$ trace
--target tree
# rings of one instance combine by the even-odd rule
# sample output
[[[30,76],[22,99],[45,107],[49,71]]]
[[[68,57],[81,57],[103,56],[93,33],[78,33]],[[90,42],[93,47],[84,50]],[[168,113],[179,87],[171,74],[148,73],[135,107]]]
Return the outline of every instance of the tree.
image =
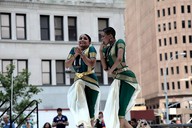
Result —
[[[25,69],[20,73],[17,76],[13,77],[12,76],[13,72],[15,68],[16,67],[12,64],[11,64],[6,67],[7,73],[3,74],[4,73],[0,73],[0,83],[2,86],[2,90],[0,90],[0,105],[3,101],[7,100],[10,101],[11,97],[11,91],[12,81],[13,83],[13,87],[12,104],[12,112],[16,113],[14,114],[19,114],[32,100],[32,96],[37,94],[42,91],[42,89],[30,84],[28,84],[29,76],[30,78],[30,73]],[[41,102],[41,100],[39,99],[36,100],[39,102]],[[31,108],[33,106],[32,104]],[[13,78],[13,82],[12,80]],[[21,120],[20,118],[19,120]]]

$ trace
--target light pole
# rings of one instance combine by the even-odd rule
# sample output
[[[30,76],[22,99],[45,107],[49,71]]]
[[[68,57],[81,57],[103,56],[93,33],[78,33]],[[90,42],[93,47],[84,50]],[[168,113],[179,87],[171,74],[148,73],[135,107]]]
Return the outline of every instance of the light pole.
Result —
[[[166,67],[164,71],[164,90],[166,105],[166,122],[168,125],[169,121],[169,108],[168,104],[169,104],[167,92],[167,79],[166,78],[168,66],[169,62],[175,57],[179,55],[183,56],[187,53],[177,53],[179,54],[175,54],[175,56],[170,57],[170,58],[166,64]]]

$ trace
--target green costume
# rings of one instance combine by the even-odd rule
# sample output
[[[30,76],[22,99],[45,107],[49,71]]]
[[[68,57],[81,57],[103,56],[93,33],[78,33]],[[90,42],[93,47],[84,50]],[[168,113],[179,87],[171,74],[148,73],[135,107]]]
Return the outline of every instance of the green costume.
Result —
[[[96,74],[94,72],[94,68],[87,66],[84,61],[80,58],[80,55],[76,57],[72,65],[76,73],[75,75],[74,82],[79,81],[77,80],[82,80],[84,82],[85,86],[84,90],[87,103],[88,108],[89,110],[89,114],[90,118],[94,118],[95,112],[95,106],[97,99],[99,91],[98,92],[99,88],[98,81]],[[97,54],[95,49],[91,44],[88,48],[83,51],[83,54],[89,58],[93,58],[96,59],[96,54]],[[68,60],[69,59],[74,56],[75,52],[75,47],[73,47],[70,52],[68,56]]]
[[[119,72],[113,75],[114,79],[116,79],[120,80],[119,98],[119,114],[118,114],[120,118],[124,118],[125,116],[126,110],[132,96],[135,91],[135,88],[137,87],[133,87],[133,85],[137,85],[137,82],[135,74],[127,67],[129,66],[123,66],[122,62],[123,63],[125,63],[125,42],[121,39],[120,39],[113,44],[103,49],[103,53],[106,60],[106,63],[109,68],[111,68],[116,60],[117,59],[117,55],[118,49],[122,49],[121,48],[124,50],[123,59],[122,61],[117,67],[114,71],[115,72]],[[134,84],[129,84],[131,83],[136,83]]]

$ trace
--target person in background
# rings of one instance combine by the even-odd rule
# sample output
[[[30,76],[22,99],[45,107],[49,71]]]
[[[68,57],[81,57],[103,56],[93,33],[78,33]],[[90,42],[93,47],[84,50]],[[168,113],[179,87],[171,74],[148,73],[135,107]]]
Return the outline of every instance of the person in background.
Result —
[[[62,114],[62,109],[60,108],[57,109],[57,114],[59,114],[55,117],[54,117],[53,121],[52,126],[58,128],[67,128],[65,127],[69,125],[69,124],[67,116],[63,115]]]
[[[102,30],[104,31],[101,34],[103,43],[101,43],[99,53],[100,51],[100,57],[102,66],[104,70],[108,72],[108,74],[113,76],[114,80],[110,87],[110,89],[105,107],[104,112],[103,111],[104,115],[105,124],[107,128],[132,128],[132,126],[125,119],[125,114],[132,108],[135,103],[135,100],[137,96],[140,91],[140,87],[136,79],[136,77],[134,73],[129,69],[126,63],[125,53],[126,43],[121,39],[116,40],[116,32],[112,27],[108,27]]]
[[[132,118],[130,122],[130,124],[133,128],[137,128],[138,123],[136,122],[138,121],[134,118]]]
[[[43,128],[52,128],[50,123],[48,122],[46,122],[43,126]]]
[[[8,115],[4,115],[3,118],[4,123],[3,128],[10,128],[10,123],[9,116]],[[15,128],[15,126],[13,122],[11,127],[14,128]]]
[[[97,118],[95,124],[94,128],[106,128],[105,125],[103,117],[103,112],[99,112],[98,120]]]
[[[68,68],[73,67],[75,74],[74,82],[72,86],[69,89],[67,97],[68,106],[74,118],[77,127],[86,128],[93,128],[94,124],[95,116],[95,114],[98,114],[99,108],[99,93],[100,91],[98,83],[98,79],[94,71],[96,63],[96,57],[97,53],[95,48],[94,47],[91,43],[91,39],[89,35],[85,34],[82,34],[79,38],[79,43],[77,47],[73,47],[69,53],[68,57],[65,63],[66,68]]]

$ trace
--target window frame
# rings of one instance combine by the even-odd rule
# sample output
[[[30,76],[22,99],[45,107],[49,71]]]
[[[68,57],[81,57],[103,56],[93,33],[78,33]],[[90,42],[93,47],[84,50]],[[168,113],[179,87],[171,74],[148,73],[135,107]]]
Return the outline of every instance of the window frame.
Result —
[[[69,41],[77,41],[78,40],[77,37],[77,17],[73,16],[68,16],[68,37]],[[70,25],[69,22],[70,19],[73,19],[74,21],[74,25]],[[75,34],[73,35],[69,34],[72,32]]]
[[[0,13],[0,19],[4,19],[2,17],[2,15],[7,15],[8,16],[8,20],[9,20],[8,26],[4,25],[6,26],[2,25],[2,20],[0,21],[1,25],[0,23],[1,33],[1,39],[12,39],[12,35],[11,30],[12,32],[11,21],[11,13]],[[1,28],[8,28],[9,32],[8,35],[9,33],[8,37],[9,36],[8,38],[4,37],[3,36],[3,29]]]
[[[17,40],[26,40],[27,38],[27,36],[26,31],[27,33],[26,28],[26,14],[21,14],[17,13],[16,16],[16,36]],[[25,27],[18,27],[17,24],[17,16],[23,16],[24,22],[23,20],[24,24],[23,26]],[[18,37],[17,33],[18,35],[17,30],[19,28],[23,28],[24,29],[23,33],[24,31],[24,38],[18,38]]]
[[[64,36],[63,25],[64,27],[63,20],[63,16],[54,16],[54,26],[55,36],[54,34],[55,38],[55,41],[63,41],[64,40]],[[61,25],[60,29],[58,26],[57,28],[56,22],[57,19],[61,20],[61,21],[60,27]],[[59,31],[57,30],[61,31],[61,35],[56,35],[56,31]],[[57,36],[60,36],[60,39],[57,39]],[[57,23],[58,23],[58,22],[57,21]]]
[[[50,16],[48,15],[40,15],[40,29],[41,33],[40,31],[41,37],[40,35],[41,39],[42,40],[50,40]],[[42,25],[43,19],[41,18],[47,18],[43,20],[45,20],[46,20],[47,24],[47,26],[45,27]],[[46,37],[43,37],[43,34],[45,30],[47,33]]]

